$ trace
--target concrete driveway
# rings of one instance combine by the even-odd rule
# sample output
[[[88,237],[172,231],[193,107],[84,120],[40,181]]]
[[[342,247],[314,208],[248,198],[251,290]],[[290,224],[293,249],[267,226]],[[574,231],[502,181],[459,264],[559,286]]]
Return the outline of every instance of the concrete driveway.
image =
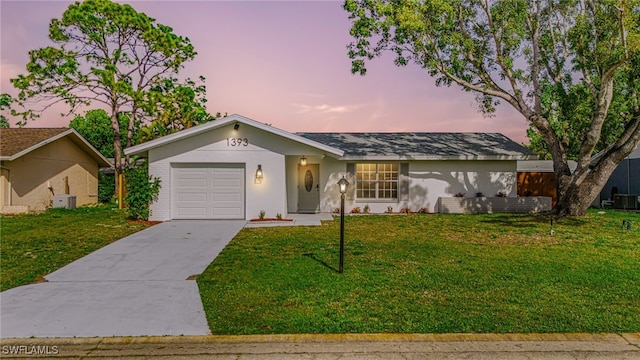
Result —
[[[202,272],[246,223],[240,221],[176,221],[161,223],[113,243],[78,260],[46,276],[47,282],[19,287],[0,293],[0,338],[51,337],[139,336],[148,335],[210,335],[196,282],[187,278]]]

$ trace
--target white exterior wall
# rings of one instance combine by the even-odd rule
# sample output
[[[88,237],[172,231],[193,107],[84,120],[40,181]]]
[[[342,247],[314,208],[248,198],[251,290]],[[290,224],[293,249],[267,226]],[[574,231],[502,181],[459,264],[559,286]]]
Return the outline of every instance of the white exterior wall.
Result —
[[[149,174],[161,179],[161,188],[157,201],[151,204],[151,220],[165,221],[172,219],[171,188],[171,163],[234,163],[245,164],[245,220],[256,218],[263,209],[268,217],[275,217],[277,213],[287,214],[291,201],[286,192],[297,186],[297,162],[302,154],[311,159],[318,150],[241,123],[239,130],[234,130],[232,125],[171,143],[149,150]],[[229,146],[228,138],[248,139],[248,146]],[[258,165],[262,166],[264,178],[261,184],[255,183],[255,175]],[[297,190],[295,196],[296,205],[291,212],[297,211]],[[319,161],[321,156],[314,157]]]
[[[409,192],[408,201],[392,200],[394,201],[357,199],[353,194],[355,178],[347,177],[350,184],[350,192],[345,203],[345,211],[348,212],[355,207],[360,207],[362,211],[367,204],[373,213],[384,213],[389,205],[396,212],[405,207],[409,207],[412,212],[424,207],[431,212],[437,212],[438,197],[451,197],[458,193],[465,193],[467,197],[475,197],[475,193],[481,192],[486,196],[494,196],[499,192],[504,192],[510,197],[515,197],[517,193],[516,183],[517,179],[516,161],[475,161],[400,161],[396,163],[409,163]],[[321,212],[330,212],[340,206],[340,198],[337,182],[346,172],[347,163],[370,162],[373,161],[342,161],[325,158],[321,163],[320,169],[322,181],[321,186]]]

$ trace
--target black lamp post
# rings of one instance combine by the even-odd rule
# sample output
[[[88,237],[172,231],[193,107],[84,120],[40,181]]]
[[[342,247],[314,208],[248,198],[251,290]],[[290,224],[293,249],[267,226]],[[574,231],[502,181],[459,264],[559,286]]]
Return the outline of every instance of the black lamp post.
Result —
[[[339,273],[343,273],[344,255],[344,214],[345,194],[347,190],[349,183],[344,177],[338,181],[339,189],[341,196],[340,219],[340,246],[339,269]]]

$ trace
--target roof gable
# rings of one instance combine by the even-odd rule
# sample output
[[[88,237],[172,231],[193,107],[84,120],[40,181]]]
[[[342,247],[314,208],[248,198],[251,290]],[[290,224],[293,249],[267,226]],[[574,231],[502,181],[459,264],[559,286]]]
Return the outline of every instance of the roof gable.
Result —
[[[499,133],[299,133],[300,136],[343,150],[345,159],[365,159],[376,160],[403,159],[426,160],[448,160],[494,159],[515,160],[535,159],[539,157],[528,149]]]
[[[339,149],[315,141],[280,129],[236,114],[229,116],[171,134],[140,144],[131,147],[124,150],[126,155],[145,155],[150,150],[167,144],[185,139],[206,132],[221,128],[227,126],[232,126],[236,124],[242,124],[256,128],[288,139],[316,148],[326,153],[335,157],[339,157],[343,155],[343,151]]]
[[[101,154],[78,133],[74,129],[68,128],[5,128],[0,130],[0,160],[12,161],[30,152],[59,139],[67,136],[77,145],[97,162],[100,167],[111,167],[111,165],[105,157]]]

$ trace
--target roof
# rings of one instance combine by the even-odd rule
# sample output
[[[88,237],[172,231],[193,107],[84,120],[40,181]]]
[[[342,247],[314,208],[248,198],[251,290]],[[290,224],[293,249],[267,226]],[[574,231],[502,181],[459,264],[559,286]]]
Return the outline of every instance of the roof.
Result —
[[[67,136],[90,156],[97,161],[99,166],[111,166],[105,157],[101,154],[78,133],[74,129],[68,128],[2,128],[0,131],[0,160],[8,161],[12,161],[51,142]]]
[[[140,144],[125,149],[125,154],[130,155],[146,155],[149,150],[206,132],[226,126],[231,126],[239,123],[256,128],[318,149],[337,158],[343,156],[343,151],[312,140],[277,128],[236,114],[229,116],[187,129],[168,135]]]
[[[538,159],[538,155],[503,135],[498,133],[298,133],[300,136],[344,151],[343,159],[391,160],[395,159],[402,160],[521,160]]]

